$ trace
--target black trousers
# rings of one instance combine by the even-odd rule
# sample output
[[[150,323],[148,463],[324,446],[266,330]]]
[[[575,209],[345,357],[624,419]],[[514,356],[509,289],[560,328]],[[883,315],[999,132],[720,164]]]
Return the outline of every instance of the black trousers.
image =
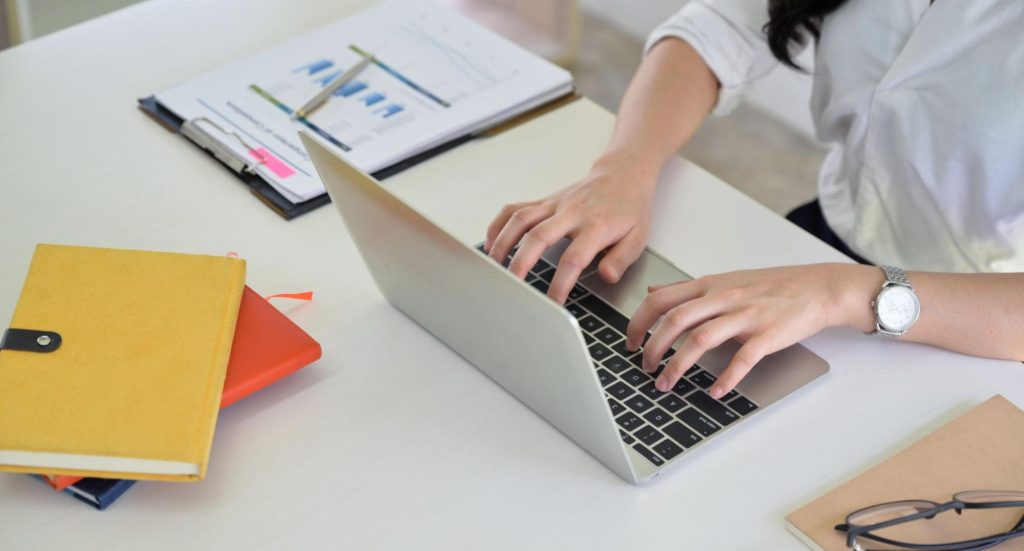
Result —
[[[787,219],[839,251],[862,264],[872,265],[873,264],[854,252],[832,231],[824,217],[819,201],[815,200],[796,208],[787,215]]]

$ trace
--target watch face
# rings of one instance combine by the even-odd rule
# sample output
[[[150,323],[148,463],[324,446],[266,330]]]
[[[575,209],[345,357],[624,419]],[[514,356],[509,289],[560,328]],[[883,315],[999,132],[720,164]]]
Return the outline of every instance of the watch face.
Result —
[[[916,294],[910,289],[901,285],[892,285],[883,290],[878,297],[876,309],[879,324],[889,331],[904,331],[910,328],[918,318],[920,306]]]

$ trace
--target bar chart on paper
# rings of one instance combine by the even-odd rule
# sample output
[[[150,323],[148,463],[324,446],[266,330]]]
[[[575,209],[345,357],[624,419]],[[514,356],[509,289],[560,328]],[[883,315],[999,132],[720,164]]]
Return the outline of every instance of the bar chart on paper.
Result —
[[[457,34],[449,23],[425,11],[387,28],[385,32],[368,35],[358,44],[351,43],[340,54],[311,59],[280,73],[273,78],[251,84],[248,89],[289,115],[307,99],[329,84],[363,57],[374,56],[374,62],[351,81],[340,87],[333,95],[336,99],[298,122],[346,152],[420,121],[428,120],[431,116],[516,76],[516,66],[503,62],[498,54],[489,51],[485,44],[477,44],[463,33]]]
[[[238,139],[224,139],[224,146],[260,161],[255,170],[291,201],[302,201],[325,192],[298,137],[298,130],[307,130],[336,147],[351,163],[371,173],[490,126],[572,90],[571,75],[472,22],[451,9],[425,0],[393,0],[334,24],[323,27],[157,95],[158,101],[186,120],[204,117],[233,132],[265,153],[257,155],[247,151]],[[308,115],[292,120],[293,113],[350,69],[372,55],[372,61],[333,92],[331,97]]]

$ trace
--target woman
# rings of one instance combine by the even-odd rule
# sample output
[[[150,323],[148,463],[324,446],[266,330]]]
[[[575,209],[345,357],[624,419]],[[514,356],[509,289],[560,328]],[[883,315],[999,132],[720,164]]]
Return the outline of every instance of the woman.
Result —
[[[691,137],[709,113],[728,113],[746,87],[780,62],[793,66],[792,55],[813,39],[816,49],[812,107],[818,138],[831,148],[818,179],[819,201],[796,210],[791,219],[851,256],[909,271],[854,264],[823,264],[734,272],[653,288],[630,322],[626,344],[633,351],[658,320],[662,320],[644,347],[644,369],[654,373],[667,350],[685,330],[691,332],[655,382],[666,392],[705,351],[733,338],[744,343],[710,391],[717,399],[727,393],[765,356],[831,326],[847,325],[869,333],[931,344],[973,355],[1024,361],[1024,200],[1024,2],[1001,0],[770,0],[767,5],[749,0],[693,0],[650,35],[643,61],[622,102],[613,136],[586,178],[546,198],[505,206],[488,229],[485,247],[494,259],[502,259],[519,243],[509,270],[522,278],[546,249],[566,236],[573,240],[558,265],[548,296],[562,304],[582,269],[604,250],[598,273],[615,283],[645,247],[656,180],[663,163]]]

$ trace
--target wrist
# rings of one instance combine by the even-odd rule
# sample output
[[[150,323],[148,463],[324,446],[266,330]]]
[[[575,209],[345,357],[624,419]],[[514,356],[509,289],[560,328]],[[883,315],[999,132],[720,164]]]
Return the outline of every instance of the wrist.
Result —
[[[876,321],[874,312],[871,306],[872,302],[878,294],[885,280],[884,273],[876,267],[857,264],[836,264],[836,276],[833,280],[832,289],[832,303],[836,314],[831,321],[831,325],[843,325],[855,328],[864,332],[874,331]]]
[[[596,159],[591,168],[591,172],[595,174],[618,174],[627,176],[627,180],[638,186],[642,186],[646,190],[652,193],[656,185],[658,176],[665,161],[655,158],[647,152],[621,148],[609,148]]]

